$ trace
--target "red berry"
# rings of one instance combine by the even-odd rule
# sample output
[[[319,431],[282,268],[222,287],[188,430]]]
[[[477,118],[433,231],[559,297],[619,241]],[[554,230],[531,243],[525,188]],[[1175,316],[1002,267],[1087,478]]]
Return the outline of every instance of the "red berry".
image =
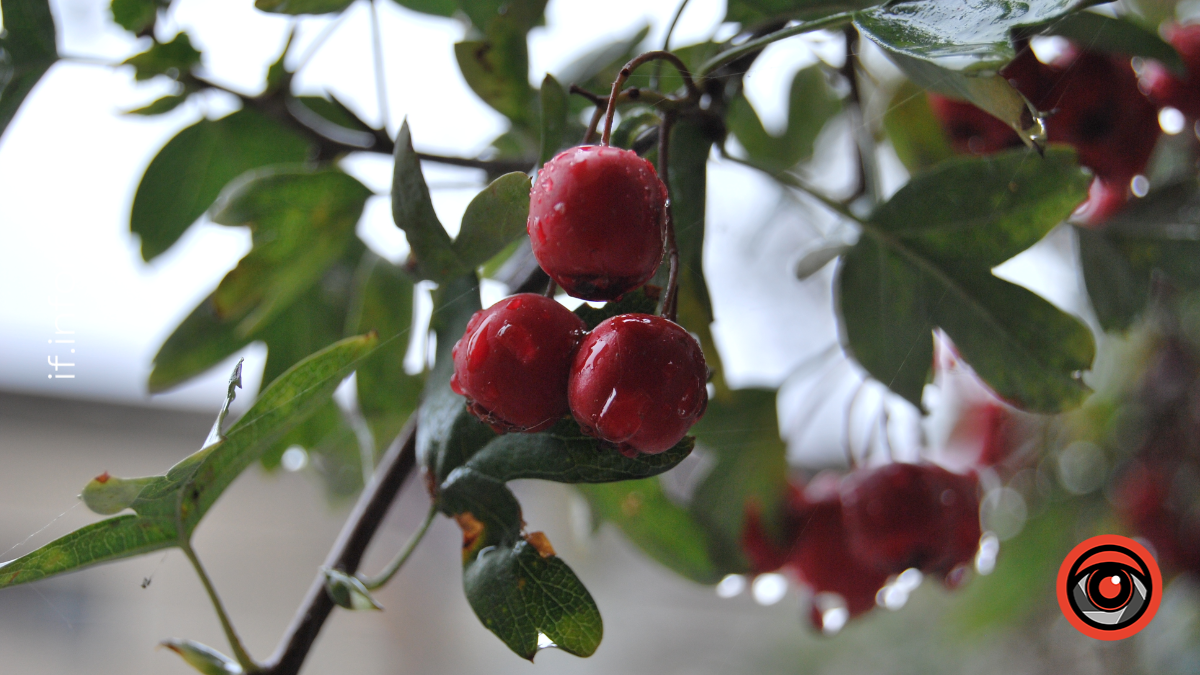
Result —
[[[581,319],[554,300],[535,294],[525,293],[506,298],[487,309],[476,312],[470,320],[463,336],[455,345],[452,352],[455,370],[450,382],[452,389],[467,398],[470,411],[501,433],[511,431],[540,431],[552,425],[568,411],[566,392],[571,363],[586,328]]]
[[[843,510],[834,478],[829,476],[823,482],[819,476],[802,492],[794,489],[790,501],[791,520],[796,533],[788,564],[815,593],[834,593],[845,602],[850,618],[871,610],[876,605],[876,594],[886,583],[888,574],[863,564],[852,552],[845,527]],[[816,627],[823,628],[823,616],[815,602],[810,615]]]
[[[583,341],[572,365],[568,393],[571,412],[586,433],[618,445],[627,454],[634,452],[658,454],[674,446],[703,414],[707,403],[707,369],[700,345],[682,327],[664,318],[643,314],[626,314],[610,318],[599,324]]]
[[[980,538],[978,480],[974,475],[955,474],[933,464],[892,463],[878,468],[857,470],[848,476],[841,486],[841,499],[851,549],[860,561],[884,573],[898,573],[910,567],[944,577],[956,567],[973,560]]]
[[[954,149],[959,153],[990,154],[1012,147],[1021,146],[1021,141],[1015,131],[999,119],[968,103],[929,93],[927,95],[931,109],[944,128]]]
[[[603,146],[580,146],[563,151],[542,168],[532,189],[527,227],[535,257],[546,273],[570,295],[587,300],[612,300],[645,283],[655,274],[664,252],[663,225],[667,192],[651,164],[632,151]]]
[[[1200,23],[1186,26],[1168,26],[1164,31],[1169,42],[1176,48],[1187,68],[1188,73],[1186,78],[1180,79],[1157,62],[1147,62],[1141,73],[1141,83],[1148,96],[1159,105],[1177,108],[1190,118],[1200,117]]]

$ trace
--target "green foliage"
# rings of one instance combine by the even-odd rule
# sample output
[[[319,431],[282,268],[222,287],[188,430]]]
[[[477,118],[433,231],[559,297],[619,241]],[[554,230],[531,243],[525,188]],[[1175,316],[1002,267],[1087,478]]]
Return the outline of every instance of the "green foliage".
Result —
[[[108,478],[118,488],[106,493],[90,484],[89,506],[96,505],[102,514],[130,508],[137,514],[119,516],[83,527],[19,558],[0,565],[0,588],[34,581],[95,565],[175,546],[186,546],[196,526],[228,485],[264,451],[274,439],[300,421],[330,395],[357,360],[374,348],[376,338],[370,336],[347,339],[302,361],[274,382],[223,438],[179,462],[164,475],[128,480]],[[137,493],[119,486],[138,485]]]
[[[1200,289],[1200,271],[1195,262],[1200,254],[1200,193],[1194,178],[1159,189],[1108,220],[1101,230],[1077,228],[1083,272],[1088,292],[1101,326],[1107,330],[1125,330],[1141,314],[1150,298],[1154,278],[1157,274],[1174,287],[1184,290]]]
[[[1090,367],[1094,353],[1093,337],[1084,325],[1030,292],[993,276],[990,270],[1038,241],[1073,210],[1086,194],[1088,178],[1075,164],[1073,151],[1052,148],[1039,160],[1020,150],[987,158],[951,160],[915,178],[869,217],[859,240],[839,267],[838,289],[842,329],[855,358],[877,379],[918,407],[932,360],[932,329],[943,328],[978,374],[1002,397],[1021,407],[1042,412],[1057,412],[1078,404],[1088,391],[1076,374]]]
[[[910,172],[916,173],[930,168],[939,163],[952,157],[954,153],[940,123],[933,114],[924,91],[913,83],[906,81],[895,92],[884,118],[884,128],[900,160]]]
[[[262,11],[270,13],[294,15],[312,15],[327,14],[342,11],[352,4],[353,0],[255,0],[255,7]]]
[[[248,170],[272,164],[302,162],[309,155],[309,145],[303,137],[253,109],[244,109],[218,120],[203,120],[181,131],[164,146],[150,163],[135,193],[131,215],[131,231],[140,237],[143,260],[150,261],[170,248],[196,219],[206,211],[227,184]]]
[[[1086,0],[1035,0],[1031,2],[1017,2],[1013,0],[973,0],[960,4],[949,4],[935,0],[919,0],[912,2],[890,3],[856,13],[854,23],[861,33],[879,45],[910,79],[923,88],[968,101],[1009,124],[1030,144],[1043,134],[1033,122],[1025,99],[997,71],[1017,55],[1009,37],[1013,31],[1057,20],[1087,4]]]
[[[841,106],[835,93],[830,89],[820,66],[811,66],[797,72],[791,84],[788,102],[788,125],[781,137],[773,136],[765,130],[757,114],[744,97],[735,98],[730,106],[727,123],[731,131],[746,150],[752,160],[772,170],[786,170],[811,157],[816,137],[828,120],[840,110]]]
[[[164,43],[156,42],[146,51],[128,58],[123,64],[133,66],[135,79],[139,81],[147,80],[163,74],[173,79],[179,79],[180,75],[191,71],[191,69],[200,64],[202,54],[192,46],[189,36],[186,32],[180,32],[169,42]]]
[[[56,45],[56,28],[47,0],[7,0],[1,7],[5,33],[0,39],[0,136],[1,138],[27,95],[59,57]]]
[[[230,185],[212,209],[212,221],[224,225],[249,227],[254,237],[254,247],[221,281],[212,296],[212,307],[222,321],[237,321],[235,332],[242,336],[250,335],[276,316],[324,274],[340,257],[353,239],[353,232],[371,192],[355,179],[336,169],[306,170],[273,168],[249,173]]]

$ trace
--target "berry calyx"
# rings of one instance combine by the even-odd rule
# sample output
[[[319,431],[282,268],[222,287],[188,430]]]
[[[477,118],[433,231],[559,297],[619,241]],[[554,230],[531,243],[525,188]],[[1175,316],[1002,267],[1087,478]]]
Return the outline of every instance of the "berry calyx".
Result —
[[[656,454],[666,451],[680,441],[689,429],[703,414],[707,404],[707,369],[700,346],[686,330],[665,318],[644,314],[624,314],[604,320],[582,342],[572,364],[568,390],[569,409],[585,433],[615,444],[626,454]]]
[[[632,151],[606,146],[581,146],[562,151],[540,170],[531,192],[527,229],[536,259],[549,276],[570,295],[587,300],[600,301],[615,300],[625,293],[647,282],[655,273],[664,253],[663,222],[666,207],[667,191],[651,164]]]
[[[453,348],[454,373],[450,382],[452,390],[468,398],[469,411],[501,433],[515,431],[535,432],[548,428],[568,412],[566,392],[571,362],[587,328],[582,320],[559,303],[540,295],[525,293],[504,299],[487,309],[476,312],[469,321],[465,333]]]
[[[981,536],[979,517],[978,480],[974,474],[956,474],[932,464],[893,463],[876,468],[855,470],[841,484],[841,500],[850,548],[859,560],[884,573],[898,573],[911,567],[944,577],[957,567],[972,561]]]

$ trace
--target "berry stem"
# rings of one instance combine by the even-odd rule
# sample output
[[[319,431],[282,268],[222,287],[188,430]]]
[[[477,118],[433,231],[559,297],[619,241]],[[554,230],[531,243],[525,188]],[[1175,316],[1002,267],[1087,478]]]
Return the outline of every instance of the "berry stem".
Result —
[[[553,278],[550,278],[544,291],[543,295],[548,298],[553,298],[557,290],[557,285]]]
[[[688,93],[688,100],[699,101],[702,95],[684,62],[673,54],[665,51],[651,51],[642,54],[629,61],[621,70],[614,82],[609,97],[605,117],[605,125],[601,140],[601,144],[606,146],[610,144],[611,128],[615,114],[617,101],[622,92],[621,88],[636,69],[645,63],[655,60],[665,60],[671,63],[679,72],[683,80]]]
[[[667,189],[668,195],[663,214],[663,236],[666,244],[669,264],[668,282],[663,304],[662,316],[672,322],[676,321],[678,287],[679,253],[673,223],[672,201],[670,197],[669,168],[669,142],[670,132],[675,120],[675,113],[667,110],[662,117],[659,128],[658,151],[658,171],[660,180]]]
[[[690,0],[682,0],[677,8],[664,38],[663,43],[662,51],[669,51],[671,38],[678,23]],[[661,61],[655,63],[654,70],[650,82],[650,87],[654,89],[658,88],[661,71]]]
[[[369,591],[379,588],[388,583],[404,564],[411,555],[428,530],[438,512],[436,504],[430,506],[430,508],[424,520],[417,531],[413,534],[403,549],[377,576],[367,577],[360,574],[358,578]]]

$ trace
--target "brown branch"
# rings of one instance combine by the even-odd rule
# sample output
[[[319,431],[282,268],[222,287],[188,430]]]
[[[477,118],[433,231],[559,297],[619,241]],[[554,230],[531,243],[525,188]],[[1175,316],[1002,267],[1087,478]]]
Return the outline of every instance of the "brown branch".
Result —
[[[371,483],[366,486],[326,559],[324,566],[351,574],[356,572],[364,554],[405,481],[415,467],[417,416],[414,412],[406,426],[381,459]],[[319,571],[314,581],[275,653],[261,668],[260,672],[266,675],[297,675],[321,628],[333,609],[334,604],[325,589],[325,574]]]
[[[238,98],[245,107],[251,108],[303,135],[317,147],[317,159],[329,159],[352,152],[366,152],[393,155],[394,143],[384,130],[371,127],[346,107],[339,104],[340,109],[368,131],[349,129],[332,122],[309,110],[283,89],[253,97],[198,76],[186,74],[181,77],[199,88],[220,91]],[[417,151],[417,156],[422,160],[454,166],[482,169],[491,173],[506,173],[514,171],[526,171],[535,164],[536,158],[506,159],[488,159],[453,157]]]

